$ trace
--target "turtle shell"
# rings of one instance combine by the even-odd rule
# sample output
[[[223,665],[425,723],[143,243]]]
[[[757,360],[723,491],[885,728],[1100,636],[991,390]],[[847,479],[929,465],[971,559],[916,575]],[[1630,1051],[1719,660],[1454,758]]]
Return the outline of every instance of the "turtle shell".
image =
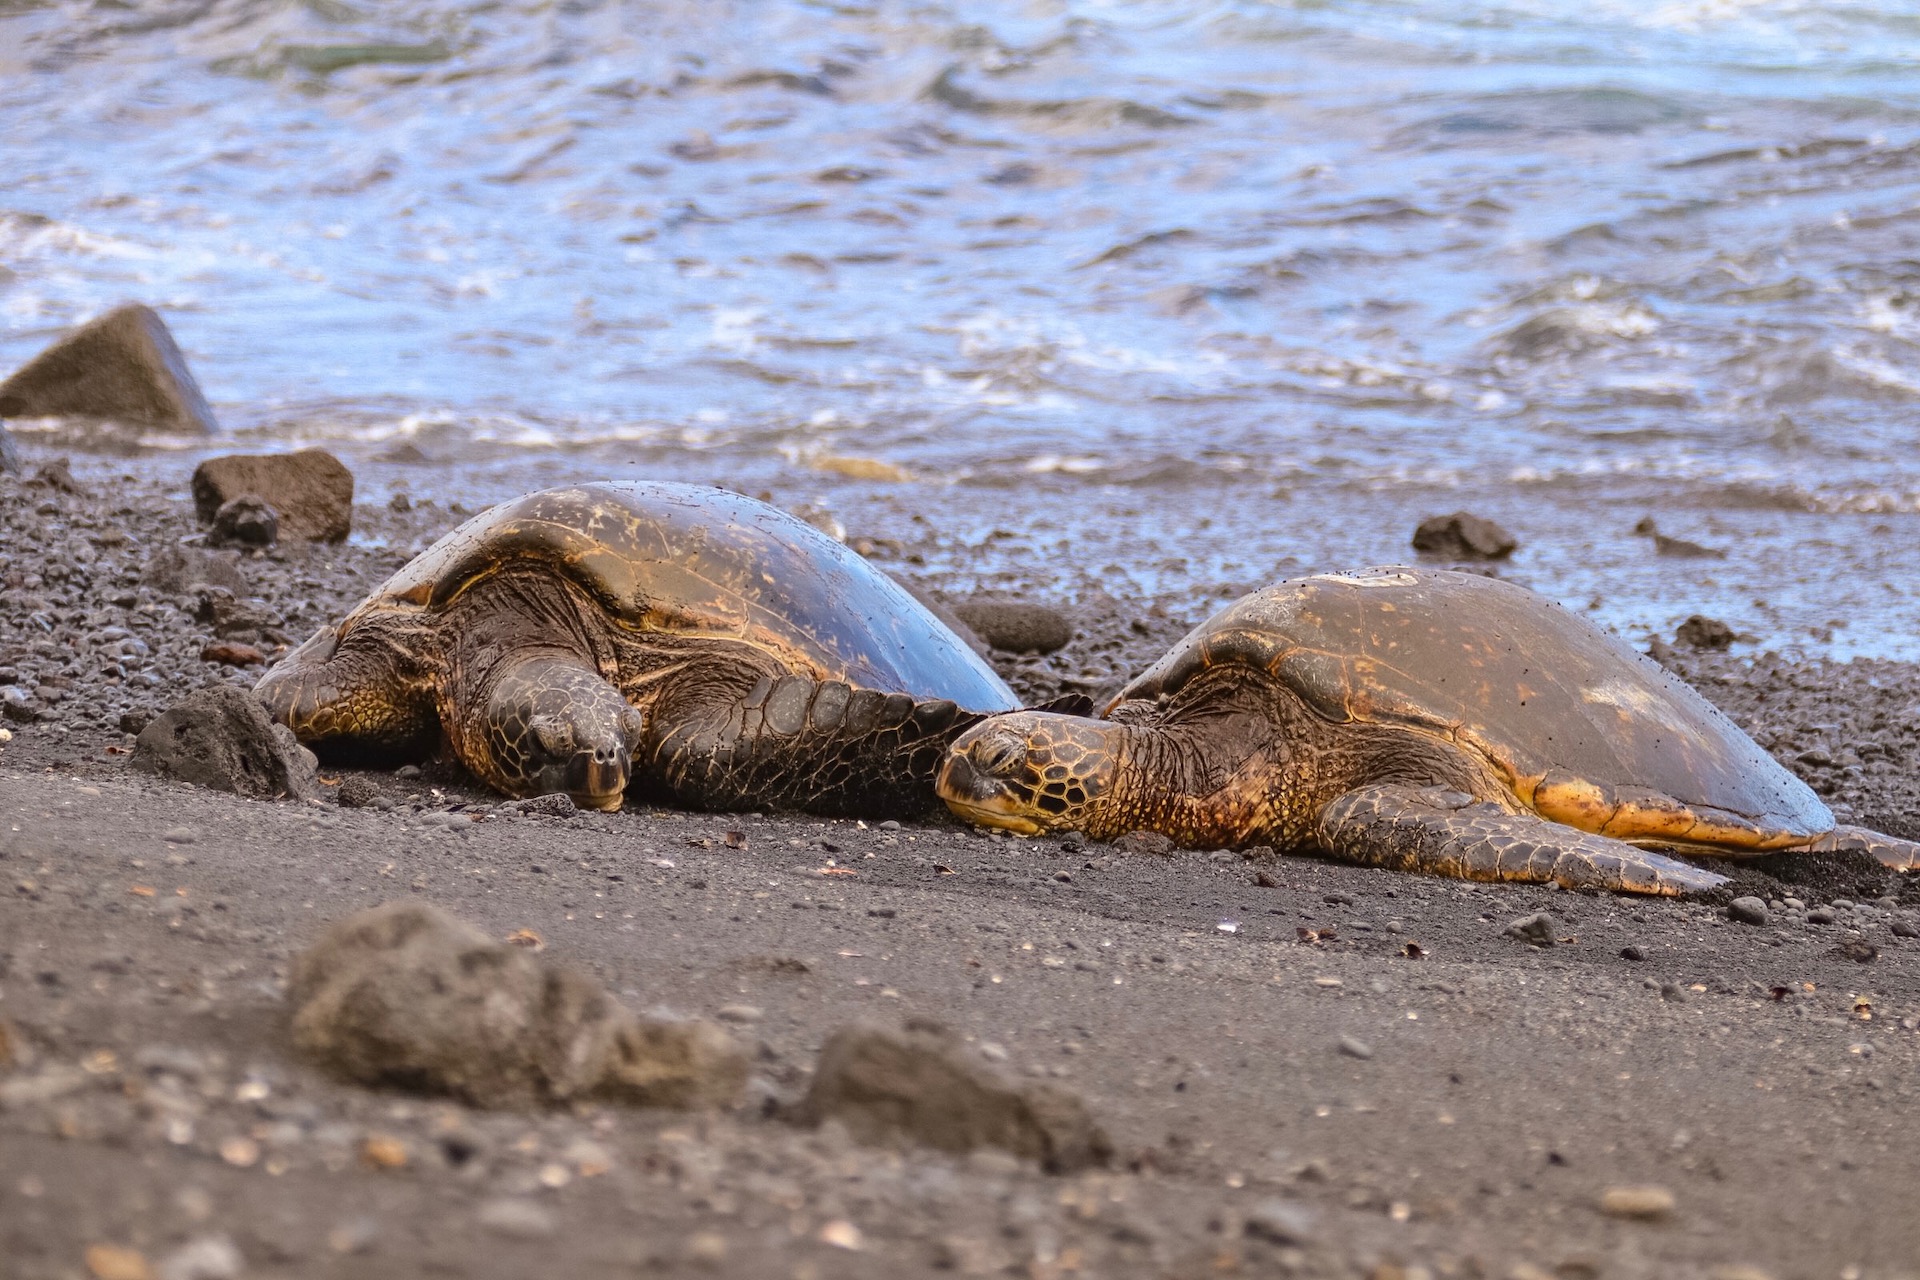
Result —
[[[1832,828],[1833,816],[1812,791],[1699,694],[1644,656],[1548,599],[1496,579],[1442,570],[1395,567],[1283,581],[1240,599],[1197,628],[1119,695],[1115,702],[1163,697],[1213,665],[1235,662],[1267,670],[1328,721],[1391,724],[1435,734],[1481,756],[1506,780],[1518,800],[1548,819],[1626,840],[1760,850],[1795,845]]]
[[[1011,690],[981,658],[900,586],[844,545],[775,507],[724,490],[669,482],[609,481],[547,489],[504,502],[464,522],[397,572],[341,623],[341,638],[372,612],[440,609],[486,575],[529,561],[551,565],[589,591],[615,623],[632,631],[732,639],[762,648],[798,674],[929,699],[948,699],[969,710],[1000,711],[1019,705]]]

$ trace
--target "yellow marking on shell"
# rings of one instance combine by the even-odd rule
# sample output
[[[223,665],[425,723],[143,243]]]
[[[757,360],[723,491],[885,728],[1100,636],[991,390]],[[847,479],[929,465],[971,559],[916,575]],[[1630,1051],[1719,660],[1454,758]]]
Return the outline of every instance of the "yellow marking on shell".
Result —
[[[1600,833],[1619,807],[1598,785],[1583,779],[1567,779],[1548,782],[1543,778],[1532,790],[1531,807],[1541,816],[1584,831]]]

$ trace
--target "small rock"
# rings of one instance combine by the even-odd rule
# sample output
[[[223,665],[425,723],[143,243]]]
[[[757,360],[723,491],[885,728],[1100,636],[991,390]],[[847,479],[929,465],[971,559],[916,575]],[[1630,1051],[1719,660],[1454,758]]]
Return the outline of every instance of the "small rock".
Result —
[[[477,1212],[476,1220],[483,1229],[510,1239],[533,1240],[550,1238],[557,1232],[557,1223],[553,1214],[542,1206],[530,1200],[519,1198],[499,1198],[484,1203]]]
[[[1877,958],[1879,949],[1861,939],[1853,938],[1842,943],[1834,949],[1836,954],[1845,959],[1862,964],[1870,963]]]
[[[1890,927],[1892,932],[1895,936],[1912,939],[1920,937],[1920,927],[1908,920],[1896,920]]]
[[[134,768],[183,782],[253,798],[308,798],[318,794],[317,762],[285,726],[271,723],[262,704],[251,693],[221,683],[196,691],[147,725],[136,739],[130,761]]]
[[[1663,1000],[1672,1003],[1686,1003],[1688,999],[1687,992],[1677,984],[1672,982],[1661,983],[1659,990]]]
[[[1499,560],[1510,556],[1518,547],[1517,539],[1495,522],[1466,512],[1457,512],[1450,515],[1430,517],[1419,524],[1412,538],[1412,547],[1420,553],[1457,560]]]
[[[4,422],[0,422],[0,474],[18,476],[22,471],[22,460],[11,435],[6,429]]]
[[[856,1225],[845,1219],[833,1219],[824,1224],[819,1231],[818,1237],[821,1242],[830,1246],[850,1251],[858,1251],[864,1247],[864,1235]]]
[[[1757,1267],[1736,1264],[1716,1266],[1708,1274],[1708,1280],[1774,1280],[1773,1274]]]
[[[1600,1210],[1609,1216],[1635,1220],[1660,1220],[1668,1217],[1675,1211],[1676,1203],[1673,1193],[1664,1187],[1644,1185],[1640,1186],[1618,1186],[1607,1188],[1600,1198]]]
[[[1521,917],[1509,922],[1504,931],[1505,935],[1539,947],[1550,947],[1555,945],[1555,928],[1552,917],[1548,913],[1540,912]]]
[[[162,833],[161,839],[165,842],[171,844],[189,844],[197,842],[197,833],[193,828],[185,826],[175,826]]]
[[[245,579],[232,559],[191,546],[169,545],[158,548],[141,569],[141,583],[157,592],[178,596],[187,595],[197,586],[224,587],[236,597],[243,597],[248,589]]]
[[[347,808],[363,808],[372,805],[381,795],[378,785],[364,774],[352,774],[343,779],[336,794],[338,805]]]
[[[1175,843],[1167,836],[1155,831],[1138,830],[1124,834],[1113,841],[1115,849],[1130,855],[1150,854],[1164,856],[1172,852]]]
[[[270,505],[278,517],[278,536],[287,540],[341,542],[350,534],[354,478],[336,457],[322,450],[306,450],[290,454],[264,455],[229,455],[206,460],[194,471],[191,486],[196,512],[202,524],[212,525],[223,506],[243,496]]]
[[[237,667],[264,665],[266,658],[262,651],[253,645],[228,641],[213,641],[202,648],[200,655],[200,661]]]
[[[1366,1043],[1350,1035],[1343,1034],[1339,1038],[1337,1045],[1338,1051],[1343,1055],[1361,1060],[1370,1060],[1374,1055],[1374,1050]]]
[[[1730,647],[1737,637],[1731,626],[1721,621],[1696,614],[1690,616],[1676,629],[1674,642],[1697,650],[1724,650]]]
[[[511,807],[519,812],[532,816],[560,818],[569,818],[577,816],[579,812],[578,806],[566,792],[554,792],[511,803]]]
[[[473,927],[425,904],[397,901],[336,922],[294,964],[289,987],[294,1045],[324,1066],[349,1080],[454,1096],[482,1106],[561,1105],[587,1097],[643,1105],[694,1107],[731,1105],[745,1088],[747,1056],[724,1031],[709,1022],[637,1018],[585,976],[547,965],[530,950],[494,941]]]
[[[0,418],[62,417],[115,422],[161,430],[204,435],[218,430],[215,419],[177,344],[158,314],[144,305],[128,303],[64,335],[0,384]]]
[[[70,459],[62,457],[38,467],[29,483],[33,485],[71,496],[80,495],[85,491],[72,473]]]
[[[327,1240],[330,1250],[339,1255],[354,1255],[364,1253],[371,1249],[379,1235],[379,1222],[369,1215],[359,1215],[336,1224],[328,1233]]]
[[[410,1161],[410,1150],[403,1140],[393,1135],[382,1133],[375,1133],[365,1136],[360,1147],[360,1159],[371,1169],[404,1169]]]
[[[1281,1246],[1306,1247],[1314,1242],[1315,1212],[1305,1204],[1271,1197],[1258,1203],[1247,1213],[1244,1223],[1245,1234]]]
[[[1727,916],[1734,921],[1755,926],[1767,926],[1770,922],[1770,916],[1766,905],[1760,898],[1752,896],[1742,896],[1729,903],[1726,912]]]
[[[1629,945],[1621,949],[1620,955],[1625,959],[1634,962],[1644,962],[1648,957],[1648,953],[1639,945]]]
[[[1038,603],[988,598],[976,598],[952,603],[951,610],[992,648],[1007,652],[1047,654],[1063,648],[1072,640],[1073,623],[1057,609]]]
[[[222,1234],[198,1238],[184,1245],[161,1261],[156,1270],[156,1280],[236,1280],[244,1271],[244,1259],[232,1240]]]
[[[136,1250],[112,1245],[97,1244],[87,1247],[84,1256],[85,1265],[95,1280],[153,1280],[153,1274],[143,1254]]]
[[[1837,913],[1830,906],[1821,906],[1808,911],[1805,917],[1808,923],[1824,925],[1833,923],[1837,917]]]
[[[1727,553],[1723,550],[1709,547],[1686,539],[1672,537],[1656,532],[1652,535],[1657,555],[1676,558],[1725,558]]]
[[[730,1004],[721,1006],[715,1013],[719,1020],[740,1025],[750,1025],[759,1023],[764,1017],[763,1011],[758,1007],[746,1004]]]
[[[233,545],[249,547],[271,546],[278,539],[279,515],[275,508],[263,499],[253,494],[243,494],[222,504],[214,514],[210,541],[217,545]]]
[[[857,1140],[875,1145],[907,1141],[958,1154],[989,1146],[1040,1161],[1050,1172],[1069,1173],[1106,1163],[1112,1153],[1111,1143],[1077,1096],[1046,1085],[1016,1087],[974,1056],[952,1035],[925,1028],[896,1032],[869,1025],[853,1025],[835,1032],[824,1045],[810,1090],[797,1110],[797,1117],[810,1125],[839,1119]]]
[[[728,1252],[728,1245],[725,1237],[715,1232],[698,1232],[688,1237],[684,1249],[685,1261],[704,1268],[716,1268],[724,1263]]]
[[[151,711],[143,708],[134,708],[123,712],[116,723],[121,733],[136,737],[153,718]]]

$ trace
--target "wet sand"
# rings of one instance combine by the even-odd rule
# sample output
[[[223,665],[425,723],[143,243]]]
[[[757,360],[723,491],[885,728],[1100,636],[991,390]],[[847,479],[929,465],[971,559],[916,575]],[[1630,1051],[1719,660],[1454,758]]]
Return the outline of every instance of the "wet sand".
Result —
[[[945,822],[885,830],[850,822],[628,810],[561,820],[511,815],[449,767],[370,776],[387,808],[249,802],[129,773],[123,728],[207,679],[253,679],[198,660],[203,644],[296,642],[459,517],[443,505],[356,509],[360,543],[248,559],[240,611],[141,580],[154,551],[193,530],[165,461],[128,484],[123,464],[75,464],[85,496],[1,480],[0,666],[35,673],[33,714],[0,753],[0,1007],[17,1064],[0,1077],[0,1256],[19,1280],[84,1274],[89,1245],[135,1248],[152,1264],[224,1237],[255,1276],[699,1274],[816,1277],[923,1274],[1685,1277],[1912,1277],[1920,1241],[1908,1204],[1920,1167],[1907,1103],[1920,1048],[1920,940],[1920,887],[1856,860],[1774,858],[1741,870],[1737,886],[1782,904],[1762,928],[1728,921],[1720,901],[1655,901],[1437,881],[1290,858],[1271,865],[1206,851],[1163,857],[984,836]],[[553,960],[592,973],[634,1008],[720,1016],[756,1051],[751,1104],[721,1117],[589,1107],[548,1117],[491,1112],[334,1084],[288,1053],[281,990],[289,960],[329,919],[408,895],[441,905],[497,936],[532,928]],[[937,1019],[1007,1070],[1078,1090],[1120,1151],[1113,1169],[1059,1179],[1001,1157],[875,1152],[780,1120],[831,1030],[858,1019]],[[1681,654],[1673,663],[1855,821],[1920,835],[1920,670],[1903,664]],[[1075,642],[1049,659],[997,659],[1025,695],[1107,688],[1199,620],[1179,601],[1087,592],[1051,601],[1075,615]],[[883,563],[935,590],[981,576],[937,529],[912,542],[889,523]],[[1672,1193],[1672,1212],[1648,1221],[1601,1212],[1606,1190],[1647,1184]],[[1558,945],[1539,949],[1506,936],[1509,921],[1551,912]],[[876,531],[852,505],[837,512],[855,539]]]

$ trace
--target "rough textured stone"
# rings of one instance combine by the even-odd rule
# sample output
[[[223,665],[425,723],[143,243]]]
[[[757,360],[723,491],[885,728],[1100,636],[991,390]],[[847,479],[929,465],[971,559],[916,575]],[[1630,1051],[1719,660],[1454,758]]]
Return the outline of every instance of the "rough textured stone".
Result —
[[[191,488],[197,515],[203,524],[213,525],[222,507],[236,499],[247,498],[270,505],[278,515],[278,536],[283,539],[328,542],[342,541],[350,534],[354,481],[348,469],[334,456],[322,450],[305,450],[290,454],[221,456],[201,463],[192,476]]]
[[[1696,614],[1688,617],[1676,630],[1675,642],[1694,649],[1707,650],[1723,650],[1729,648],[1737,637],[1732,627],[1721,621]]]
[[[1049,1172],[1066,1173],[1106,1163],[1112,1152],[1110,1141],[1077,1096],[1049,1086],[1015,1087],[971,1054],[951,1035],[923,1028],[898,1032],[858,1023],[835,1032],[823,1048],[812,1085],[799,1110],[799,1119],[816,1125],[830,1118],[843,1122],[856,1139],[872,1144],[916,1143],[959,1154],[989,1146],[1040,1161]]]
[[[154,552],[141,569],[140,582],[156,591],[174,595],[187,595],[195,586],[206,585],[226,588],[236,596],[246,596],[249,587],[238,566],[228,557],[211,553],[192,546],[164,545]]]
[[[1750,896],[1742,896],[1732,900],[1726,910],[1729,918],[1738,922],[1758,926],[1763,926],[1769,923],[1770,918],[1765,902],[1758,897]]]
[[[1555,931],[1553,917],[1543,912],[1520,917],[1508,923],[1504,931],[1507,936],[1541,947],[1555,946]]]
[[[397,902],[364,911],[332,925],[294,964],[289,990],[294,1044],[324,1067],[352,1081],[457,1097],[480,1106],[551,1106],[594,1097],[643,1105],[695,1107],[728,1105],[738,1100],[747,1078],[747,1059],[739,1045],[711,1022],[636,1018],[589,978],[542,962],[529,950],[494,941],[472,926],[423,903]]]
[[[1465,512],[1457,512],[1450,515],[1434,516],[1422,521],[1413,535],[1412,546],[1421,553],[1457,560],[1498,560],[1510,556],[1519,546],[1516,538],[1493,521]]]
[[[168,431],[208,434],[218,429],[214,416],[174,339],[157,313],[142,304],[126,304],[68,333],[0,384],[0,417],[67,417],[116,422]]]
[[[216,512],[212,524],[212,541],[222,545],[261,547],[271,545],[278,539],[279,515],[269,503],[251,493],[224,502]]]
[[[318,794],[315,759],[284,726],[271,723],[262,704],[249,692],[222,683],[194,692],[148,724],[137,737],[130,762],[133,767],[183,782],[255,798],[308,798]]]
[[[20,475],[22,469],[22,463],[17,447],[2,421],[0,424],[0,474]]]
[[[1072,640],[1073,624],[1060,610],[1036,603],[987,598],[976,598],[952,603],[952,612],[992,648],[1008,652],[1046,654],[1063,648]]]

